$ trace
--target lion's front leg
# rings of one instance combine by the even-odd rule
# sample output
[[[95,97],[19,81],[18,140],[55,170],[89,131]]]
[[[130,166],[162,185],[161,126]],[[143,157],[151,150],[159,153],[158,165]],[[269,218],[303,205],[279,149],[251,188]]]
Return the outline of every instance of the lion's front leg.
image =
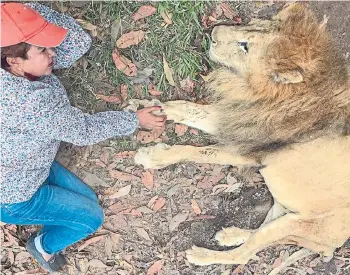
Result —
[[[184,162],[209,163],[225,165],[231,165],[235,166],[240,165],[253,165],[257,164],[255,160],[247,157],[244,157],[236,153],[230,148],[210,146],[202,147],[197,147],[185,145],[177,145],[171,146],[161,143],[154,146],[140,148],[135,155],[135,163],[141,165],[147,168],[159,169],[175,163]]]
[[[163,109],[169,120],[173,120],[177,123],[181,123],[189,126],[195,128],[202,130],[206,132],[214,135],[217,133],[218,119],[218,111],[215,107],[215,105],[202,105],[186,101],[181,100],[177,101],[170,101],[163,104]]]

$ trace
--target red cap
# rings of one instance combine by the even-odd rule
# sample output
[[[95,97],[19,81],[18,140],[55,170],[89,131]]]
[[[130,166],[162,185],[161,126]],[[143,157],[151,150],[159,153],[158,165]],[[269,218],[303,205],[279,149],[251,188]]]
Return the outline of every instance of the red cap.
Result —
[[[68,30],[50,23],[45,20],[40,14],[28,6],[18,3],[1,3],[1,47],[11,46],[22,42],[41,47],[55,47],[62,43],[67,34]]]

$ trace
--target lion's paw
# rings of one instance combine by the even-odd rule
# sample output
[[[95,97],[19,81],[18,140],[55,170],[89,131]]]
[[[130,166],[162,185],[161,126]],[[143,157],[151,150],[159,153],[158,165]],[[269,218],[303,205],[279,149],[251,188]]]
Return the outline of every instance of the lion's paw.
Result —
[[[186,256],[189,262],[194,264],[196,265],[200,265],[200,266],[213,264],[217,263],[215,255],[216,251],[210,250],[205,248],[194,246],[193,245],[192,249],[186,250]]]
[[[249,238],[253,233],[252,231],[248,230],[241,229],[236,227],[231,227],[229,228],[224,228],[216,234],[215,239],[218,241],[221,246],[236,246],[240,245],[248,240]]]
[[[149,169],[159,169],[167,166],[173,163],[172,158],[171,160],[172,155],[167,153],[167,151],[172,147],[168,145],[163,143],[156,144],[158,145],[147,147],[143,147],[138,149],[136,154],[134,158],[136,164],[145,166],[144,167],[144,168]]]

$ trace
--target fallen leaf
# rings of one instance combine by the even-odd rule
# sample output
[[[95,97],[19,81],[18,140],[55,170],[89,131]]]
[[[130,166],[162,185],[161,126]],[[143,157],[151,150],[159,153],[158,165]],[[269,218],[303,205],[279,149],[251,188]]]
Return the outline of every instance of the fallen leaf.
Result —
[[[161,16],[166,24],[167,25],[171,25],[173,23],[171,17],[172,19],[172,17],[171,13],[166,12],[168,11],[162,10],[160,13]]]
[[[213,185],[217,183],[225,177],[225,174],[221,173],[216,174],[218,175],[208,175],[204,176],[204,178],[197,183],[197,187],[200,188],[206,189],[210,189],[214,186]]]
[[[188,77],[186,78],[181,81],[180,82],[180,86],[184,92],[188,94],[192,94],[194,89],[195,83],[190,77]]]
[[[142,174],[141,179],[142,183],[147,189],[152,190],[154,187],[154,174],[153,170],[148,170],[143,173]]]
[[[150,77],[153,73],[155,71],[154,69],[150,67],[147,67],[143,69],[138,71],[137,76],[132,77],[128,78],[132,81],[133,84],[139,84],[143,83],[147,84],[150,83]],[[135,85],[133,87],[135,90]],[[139,95],[139,93],[136,94]]]
[[[79,252],[85,248],[89,245],[100,241],[101,240],[105,238],[105,235],[100,235],[102,236],[97,236],[89,239],[84,242],[77,248],[78,252]]]
[[[177,229],[180,224],[185,221],[188,217],[188,213],[179,213],[172,218],[169,223],[169,228],[170,232],[171,232]]]
[[[163,54],[163,64],[165,76],[168,81],[169,85],[174,86],[175,86],[175,82],[173,78],[172,71],[172,70],[169,66],[169,65],[164,56]]]
[[[27,261],[31,258],[31,255],[26,251],[22,251],[17,254],[16,253],[15,260],[15,264],[20,264]]]
[[[93,259],[89,261],[88,264],[89,267],[98,268],[106,268],[109,266],[106,266],[101,260],[95,259]]]
[[[158,195],[155,195],[155,196],[151,198],[147,205],[149,208],[152,208],[154,204],[158,198]]]
[[[197,200],[192,199],[191,202],[191,206],[194,213],[198,215],[201,214],[201,210],[197,202],[195,201]]]
[[[115,64],[116,68],[124,73],[125,75],[130,76],[136,76],[137,74],[137,68],[130,60],[123,56],[119,54],[119,53],[116,48],[112,53],[112,57]]]
[[[91,35],[94,37],[98,36],[97,35],[97,26],[96,26],[85,20],[81,19],[76,19],[76,21],[80,24],[83,29],[90,31]]]
[[[119,33],[121,33],[123,27],[122,22],[120,18],[118,18],[114,20],[111,26],[111,38],[114,43],[117,39],[119,35]]]
[[[194,135],[198,136],[199,134],[199,133],[198,129],[196,129],[192,128],[189,132]]]
[[[105,243],[105,252],[107,256],[108,259],[111,259],[112,257],[113,248],[113,244],[110,236],[106,236]]]
[[[148,5],[144,5],[139,8],[136,13],[135,13],[131,16],[132,18],[132,20],[136,21],[147,17],[152,15],[156,12],[156,8],[154,6]]]
[[[153,95],[154,96],[158,96],[162,94],[164,92],[162,92],[158,90],[156,85],[150,84],[148,86],[148,90],[149,94]]]
[[[233,18],[238,16],[238,15],[228,3],[220,3],[216,8],[216,13],[218,17],[223,13],[225,17],[230,19],[232,20]]]
[[[177,135],[178,136],[182,136],[187,132],[188,128],[188,126],[183,124],[176,124],[175,127],[175,132]]]
[[[139,131],[136,137],[136,140],[140,141],[142,144],[146,144],[152,142],[160,142],[159,138],[164,131],[164,129],[159,129],[161,130],[143,131]]]
[[[123,84],[120,86],[120,90],[121,96],[124,102],[127,98],[128,96],[128,86],[127,84]]]
[[[123,172],[116,170],[109,170],[109,173],[112,178],[117,179],[120,181],[130,181],[139,180],[139,177],[136,176],[132,174]]]
[[[106,102],[113,103],[121,103],[122,101],[120,96],[116,95],[112,95],[108,96],[101,94],[96,94],[96,96],[97,98],[102,100]]]
[[[117,215],[113,215],[105,217],[105,222],[103,223],[103,227],[108,230],[114,232],[119,229],[125,230],[128,226],[128,224],[125,216],[120,214],[115,214]]]
[[[150,241],[152,241],[149,236],[149,235],[146,231],[145,229],[141,228],[136,228],[136,230],[135,230],[138,235],[144,239]]]
[[[231,173],[227,174],[226,181],[227,179],[227,184],[232,184],[237,183],[237,180],[234,174],[235,173],[229,172]]]
[[[137,31],[132,31],[128,33],[122,35],[117,41],[117,47],[120,48],[126,48],[133,45],[137,45],[143,40],[145,36],[145,32],[141,30]]]
[[[127,186],[120,188],[117,192],[110,196],[109,195],[109,199],[119,198],[125,196],[129,194],[131,190],[131,185],[127,185]]]
[[[87,184],[92,187],[100,186],[105,187],[109,187],[111,186],[104,181],[95,175],[86,171],[83,170],[82,173],[82,180]]]
[[[234,270],[232,274],[238,274],[242,272],[244,268],[245,265],[242,264],[240,265]]]
[[[128,158],[133,158],[135,156],[136,152],[137,151],[122,151],[124,152],[120,152],[114,155],[116,159],[117,158],[125,159]]]
[[[299,260],[306,257],[311,255],[315,253],[305,248],[302,248],[290,256],[281,263],[271,271],[268,275],[276,275],[287,267],[293,264]]]
[[[136,209],[136,210],[142,213],[149,214],[154,213],[154,211],[145,206],[142,206]]]
[[[163,260],[159,260],[155,262],[154,262],[151,267],[147,270],[147,275],[153,275],[158,274],[161,270],[163,266],[164,261]]]
[[[151,210],[157,211],[164,207],[166,200],[165,198],[161,197],[157,199],[151,208],[153,209]]]
[[[104,150],[100,156],[100,160],[105,164],[107,165],[109,161],[109,155],[110,155],[109,151],[105,150]]]

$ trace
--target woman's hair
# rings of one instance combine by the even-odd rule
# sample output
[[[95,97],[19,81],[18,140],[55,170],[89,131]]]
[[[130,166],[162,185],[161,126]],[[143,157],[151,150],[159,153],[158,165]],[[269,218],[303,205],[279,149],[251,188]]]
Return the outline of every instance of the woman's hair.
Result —
[[[24,42],[18,44],[0,48],[1,52],[1,68],[7,70],[10,66],[5,58],[10,57],[14,58],[19,57],[24,59],[28,59],[27,53],[29,50],[31,46],[31,45]]]

